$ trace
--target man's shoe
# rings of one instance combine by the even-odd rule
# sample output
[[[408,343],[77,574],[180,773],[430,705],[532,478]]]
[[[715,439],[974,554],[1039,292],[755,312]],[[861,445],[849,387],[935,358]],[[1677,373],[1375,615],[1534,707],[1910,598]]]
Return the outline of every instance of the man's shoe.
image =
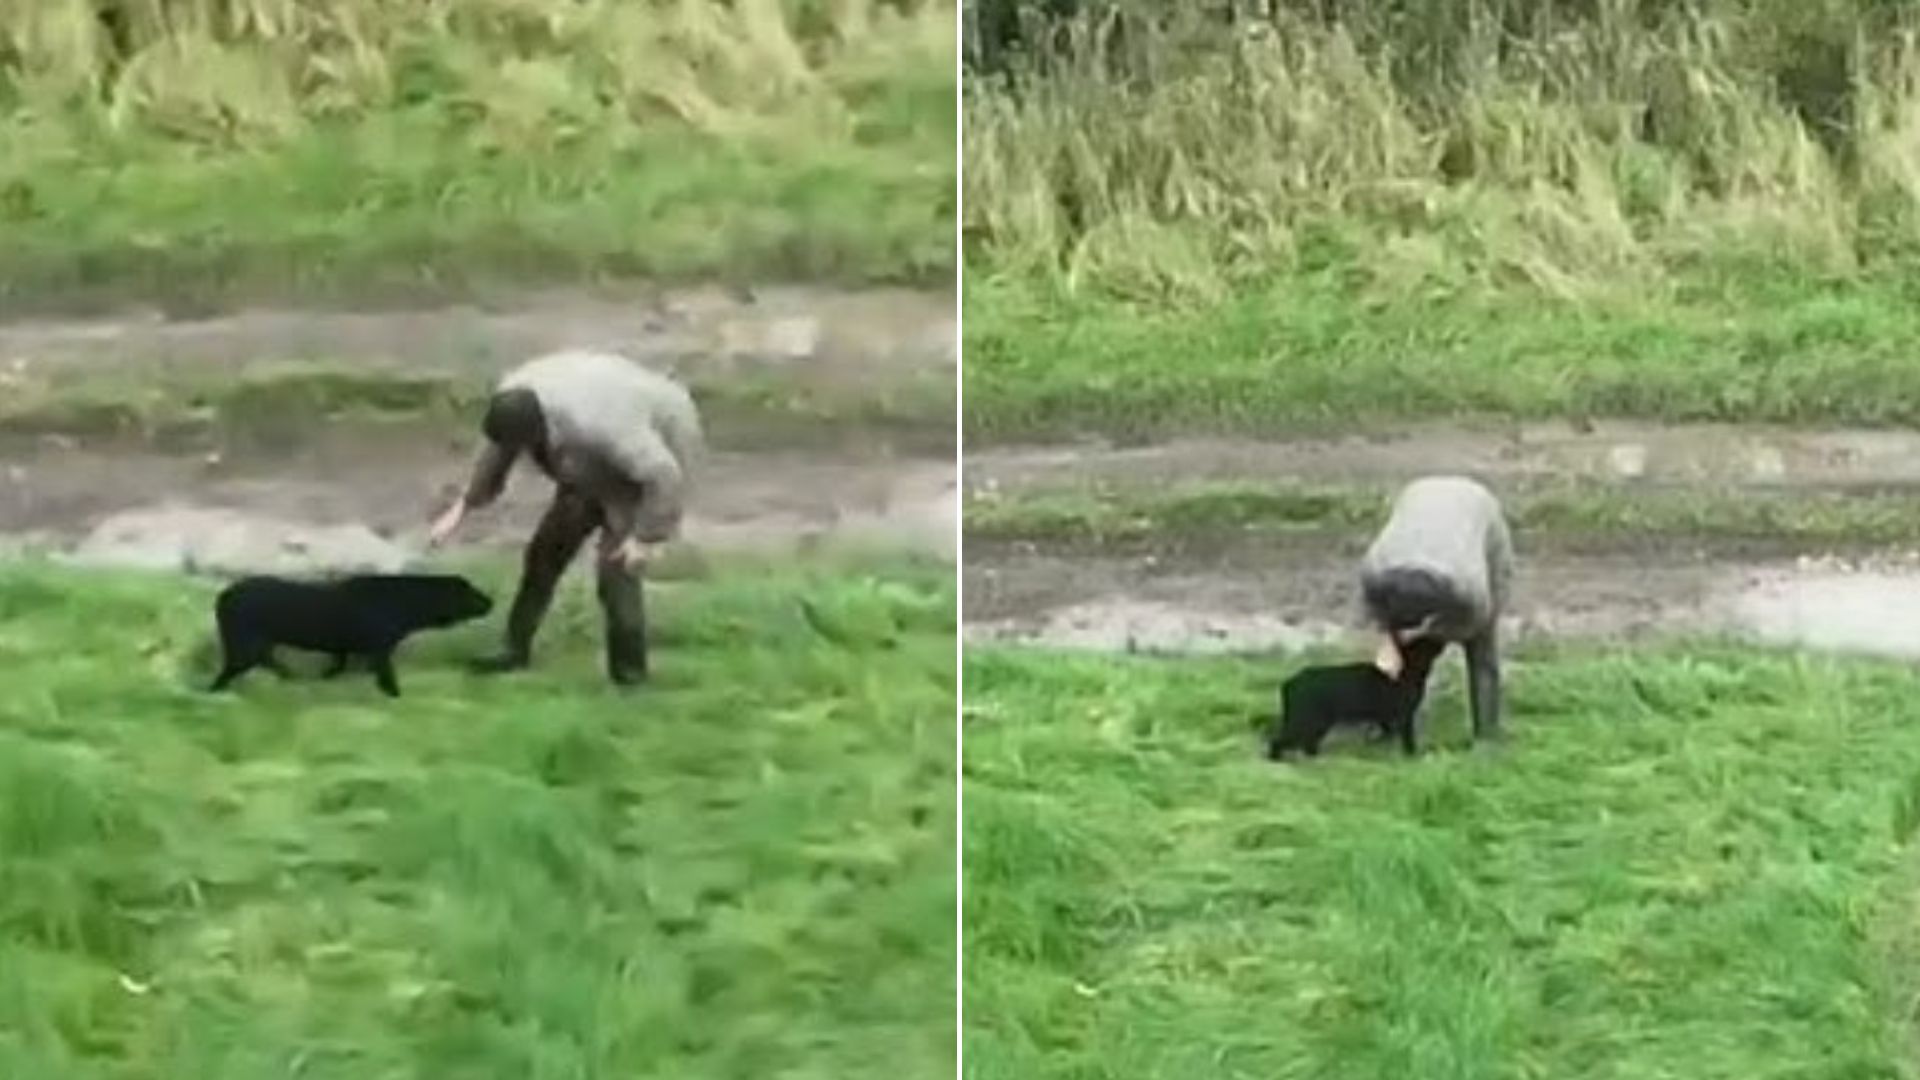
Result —
[[[627,687],[637,686],[647,682],[649,675],[648,664],[644,658],[619,657],[608,655],[606,668],[609,679],[618,686]]]

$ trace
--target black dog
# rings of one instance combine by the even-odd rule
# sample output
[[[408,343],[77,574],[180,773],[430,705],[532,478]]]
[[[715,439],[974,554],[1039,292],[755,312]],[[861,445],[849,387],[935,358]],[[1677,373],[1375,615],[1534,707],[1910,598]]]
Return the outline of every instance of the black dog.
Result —
[[[1398,735],[1407,755],[1416,753],[1414,719],[1435,659],[1447,644],[1443,639],[1422,637],[1401,646],[1402,668],[1399,678],[1391,678],[1371,662],[1306,668],[1291,676],[1281,687],[1281,714],[1272,728],[1268,744],[1268,758],[1279,761],[1290,751],[1301,750],[1309,757],[1318,756],[1321,741],[1336,724],[1372,722],[1382,735]]]
[[[265,666],[284,677],[288,674],[272,654],[279,645],[332,654],[335,662],[325,677],[337,677],[354,655],[367,659],[381,689],[390,697],[400,696],[391,656],[406,637],[422,629],[443,628],[485,616],[492,609],[492,600],[458,575],[398,574],[354,576],[328,582],[300,582],[270,577],[250,577],[232,583],[218,595],[214,609],[225,663],[209,691],[223,691],[235,678],[256,666]]]

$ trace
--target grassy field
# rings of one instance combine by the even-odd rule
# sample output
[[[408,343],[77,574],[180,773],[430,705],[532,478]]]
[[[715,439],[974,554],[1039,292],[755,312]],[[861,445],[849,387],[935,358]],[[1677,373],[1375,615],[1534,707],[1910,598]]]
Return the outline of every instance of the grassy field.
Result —
[[[1792,550],[1900,547],[1920,533],[1920,507],[1904,492],[1770,491],[1676,487],[1639,490],[1600,483],[1557,483],[1502,488],[1502,501],[1510,526],[1529,551],[1585,549],[1612,551],[1685,543],[1712,545],[1764,544]],[[967,537],[976,540],[1100,546],[1211,544],[1225,541],[1323,538],[1332,544],[1349,542],[1378,528],[1394,494],[1387,486],[1345,486],[1283,480],[1271,484],[1207,483],[1162,490],[972,497],[964,505]]]
[[[212,667],[207,586],[17,564],[0,568],[0,655],[10,679],[0,710],[0,1076],[37,1078],[482,1077],[944,1077],[953,1069],[953,597],[950,571],[904,566],[854,573],[823,562],[812,569],[748,566],[655,590],[656,682],[630,697],[610,690],[598,670],[597,616],[578,580],[547,629],[537,672],[498,683],[473,681],[457,662],[491,643],[494,624],[412,643],[398,665],[405,698],[389,703],[363,675],[327,684],[249,676],[229,698],[199,692]]]
[[[28,0],[0,12],[0,295],[10,306],[85,303],[129,294],[188,306],[261,296],[392,301],[506,283],[598,277],[943,281],[952,278],[954,194],[954,10],[951,2],[874,2],[535,0],[475,4],[176,0],[105,6],[74,0]]]
[[[1252,436],[1351,430],[1420,418],[1561,418],[1628,417],[1669,421],[1758,421],[1805,425],[1912,426],[1920,421],[1920,324],[1911,277],[1741,282],[1659,296],[1573,302],[1509,292],[1378,301],[1341,284],[1338,274],[1297,275],[1245,283],[1228,297],[1185,304],[1155,304],[1084,293],[1064,294],[1052,285],[974,277],[965,282],[965,428],[973,443],[1063,441],[1090,435],[1126,442],[1202,432]]]
[[[1920,43],[1912,13],[1889,5],[1720,0],[1695,5],[1518,3],[1312,4],[1279,0],[1276,18],[1231,30],[1196,12],[1150,24],[1089,19],[1007,75],[970,81],[965,113],[967,427],[974,439],[1150,438],[1176,431],[1270,432],[1441,415],[1612,416],[1877,424],[1913,423],[1920,325],[1911,315],[1920,218]]]
[[[1917,871],[1906,843],[1920,818],[1920,739],[1911,728],[1911,673],[1901,667],[1697,647],[1648,652],[1586,651],[1525,655],[1511,666],[1511,742],[1499,753],[1469,752],[1459,672],[1446,664],[1420,761],[1350,741],[1308,766],[1265,763],[1248,725],[1290,665],[1270,661],[1110,659],[977,649],[966,659],[967,1071],[972,1078],[1256,1078],[1889,1078],[1913,1075],[1902,1062],[1913,1031]]]

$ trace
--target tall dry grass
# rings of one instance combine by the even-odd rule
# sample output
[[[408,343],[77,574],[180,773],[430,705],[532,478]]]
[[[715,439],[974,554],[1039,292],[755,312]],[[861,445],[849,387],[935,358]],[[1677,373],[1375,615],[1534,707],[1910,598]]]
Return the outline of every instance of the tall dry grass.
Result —
[[[969,260],[976,266],[1137,296],[1211,296],[1230,290],[1236,280],[1281,270],[1338,266],[1362,286],[1393,292],[1522,287],[1560,296],[1647,286],[1684,267],[1790,267],[1840,273],[1907,259],[1920,239],[1920,42],[1911,25],[1819,4],[1798,29],[1746,5],[1654,6],[1601,0],[1581,15],[1555,5],[1457,3],[1293,6],[1230,23],[1206,12],[1151,19],[1093,12],[1026,29],[1026,51],[1000,54],[1000,72],[970,78],[965,111],[964,191]],[[1515,24],[1526,10],[1561,13]],[[1369,11],[1398,11],[1390,25]]]
[[[50,117],[77,112],[112,129],[145,128],[211,144],[282,137],[319,118],[372,114],[430,100],[442,101],[459,118],[515,149],[606,134],[627,125],[669,122],[726,135],[751,129],[820,136],[845,128],[856,98],[875,77],[951,53],[953,6],[940,0],[737,0],[727,4],[709,0],[11,0],[0,8],[0,104],[7,113]]]

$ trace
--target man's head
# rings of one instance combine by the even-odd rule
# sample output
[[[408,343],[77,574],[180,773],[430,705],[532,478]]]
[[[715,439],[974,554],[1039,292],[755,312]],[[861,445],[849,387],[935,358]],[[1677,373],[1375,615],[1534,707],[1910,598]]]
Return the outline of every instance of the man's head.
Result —
[[[482,431],[490,441],[503,446],[531,453],[543,451],[547,437],[546,422],[538,398],[532,391],[524,388],[513,388],[497,392],[490,398],[482,423]]]
[[[1443,575],[1422,567],[1392,567],[1376,573],[1362,582],[1363,600],[1370,622],[1401,643],[1434,634],[1449,636],[1459,633],[1459,628],[1471,624],[1472,609]]]

